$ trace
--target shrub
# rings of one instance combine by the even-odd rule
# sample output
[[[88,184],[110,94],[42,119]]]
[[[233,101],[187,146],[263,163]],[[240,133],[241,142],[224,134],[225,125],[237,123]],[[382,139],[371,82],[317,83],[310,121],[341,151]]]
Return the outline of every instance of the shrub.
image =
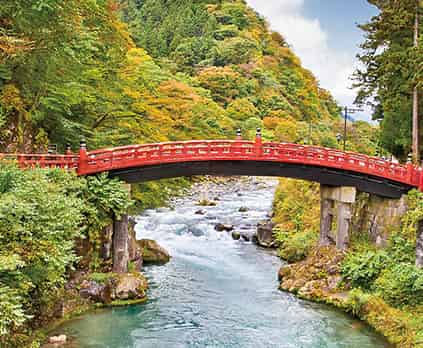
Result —
[[[110,180],[104,175],[87,179],[77,178],[74,174],[58,170],[44,170],[40,169],[21,171],[14,166],[0,164],[0,179],[2,190],[0,194],[0,346],[10,347],[24,346],[17,342],[17,337],[24,340],[25,322],[32,317],[38,319],[42,314],[49,315],[48,311],[40,310],[53,304],[59,295],[67,276],[67,271],[72,268],[78,259],[74,250],[76,239],[89,237],[90,245],[95,245],[96,241],[95,237],[108,221],[112,213],[118,215],[128,208],[130,201],[127,193],[118,180]]]
[[[411,305],[418,305],[423,304],[423,270],[411,264],[403,263],[399,263],[389,269],[386,269],[375,282],[375,291],[379,293],[381,297],[391,304],[396,306]]]
[[[385,251],[366,251],[368,252],[356,253],[349,253],[341,265],[341,272],[345,280],[350,281],[352,286],[366,289],[370,289],[373,283],[385,267],[389,257]]]
[[[314,232],[308,231],[293,233],[280,231],[275,234],[276,239],[280,245],[279,250],[279,256],[283,259],[290,263],[301,261],[307,257],[311,250],[316,244],[318,239],[318,235]]]

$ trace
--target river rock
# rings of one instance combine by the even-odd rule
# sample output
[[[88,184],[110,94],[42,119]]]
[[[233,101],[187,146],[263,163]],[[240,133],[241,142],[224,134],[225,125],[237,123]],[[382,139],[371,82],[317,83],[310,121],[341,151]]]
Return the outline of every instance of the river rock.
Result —
[[[109,303],[111,302],[111,293],[110,289],[109,284],[105,283],[106,284],[101,284],[95,281],[91,280],[85,280],[81,283],[79,293],[82,298],[90,300],[94,302]]]
[[[218,204],[214,201],[212,201],[205,199],[201,200],[197,203],[197,205],[202,206],[215,206]]]
[[[197,215],[205,215],[206,213],[206,211],[201,209],[199,210],[198,210],[194,213]]]
[[[146,264],[164,264],[170,261],[170,256],[168,252],[155,241],[147,239],[138,240],[137,243],[141,249],[143,262]]]
[[[129,273],[127,274],[120,274],[115,277],[112,282],[114,286],[112,290],[112,300],[128,300],[141,299],[146,296],[146,292],[148,285],[146,278],[140,273]]]
[[[274,224],[270,221],[265,221],[267,222],[262,222],[258,223],[257,228],[257,244],[263,247],[269,248],[274,247],[276,247],[276,241],[274,238],[273,234],[273,230]]]
[[[50,344],[59,345],[63,345],[65,344],[67,340],[67,336],[63,334],[62,335],[56,336],[52,336],[49,338],[49,342]]]
[[[251,241],[251,236],[247,233],[241,233],[241,237],[243,240],[248,242]]]
[[[240,232],[236,231],[233,231],[232,234],[231,233],[233,239],[235,240],[239,240],[241,237],[241,236]]]
[[[240,207],[238,211],[241,212],[248,212],[249,211],[248,207],[242,206],[244,207]]]
[[[215,230],[219,232],[227,231],[228,232],[232,231],[234,228],[234,226],[232,225],[219,223],[215,225]]]

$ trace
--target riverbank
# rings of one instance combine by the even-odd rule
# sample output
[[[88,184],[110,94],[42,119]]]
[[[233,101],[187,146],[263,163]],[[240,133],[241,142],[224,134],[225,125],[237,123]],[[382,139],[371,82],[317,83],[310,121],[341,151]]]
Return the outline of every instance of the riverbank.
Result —
[[[337,251],[335,247],[317,247],[319,224],[319,186],[308,183],[282,179],[274,201],[276,229],[275,236],[280,245],[279,255],[290,263],[279,270],[280,289],[294,294],[300,298],[332,305],[364,321],[397,347],[408,348],[423,347],[423,321],[422,290],[419,284],[423,277],[423,272],[414,266],[415,251],[415,219],[421,214],[422,198],[417,194],[411,193],[407,199],[408,213],[400,220],[392,223],[393,216],[386,217],[390,229],[385,231],[386,239],[380,245],[373,243],[368,231],[363,228],[367,224],[360,221],[360,228],[353,227],[353,236],[348,250],[344,252]],[[353,221],[363,219],[368,197],[363,196],[354,211]],[[314,207],[305,211],[304,207]]]
[[[410,348],[423,347],[421,334],[423,319],[423,312],[417,308],[409,311],[400,310],[389,305],[381,298],[373,294],[367,293],[357,289],[353,290],[343,282],[343,278],[340,272],[340,266],[346,254],[337,251],[332,247],[315,248],[304,261],[281,267],[279,271],[280,289],[294,294],[303,299],[332,305],[354,316],[359,318],[372,327],[379,333],[386,337],[389,342],[401,348]]]
[[[89,243],[82,243],[86,245],[78,249],[83,261],[79,263],[85,266],[71,273],[68,281],[64,286],[56,300],[50,301],[49,305],[38,319],[37,329],[27,341],[32,342],[44,342],[43,347],[50,348],[49,340],[50,336],[60,336],[60,331],[55,330],[70,320],[86,315],[101,308],[112,308],[138,305],[147,301],[147,294],[148,284],[140,270],[143,265],[154,264],[163,264],[169,261],[170,255],[153,240],[144,239],[137,241],[134,228],[136,222],[130,218],[128,239],[129,253],[129,269],[131,273],[118,275],[111,272],[110,257],[110,250],[102,253],[103,255],[89,255],[88,250]],[[199,195],[199,210],[206,200],[210,202],[220,199],[212,194],[209,199],[208,190],[209,184],[218,187],[237,186],[239,191],[243,183],[250,179],[236,178],[206,177],[196,177],[190,180],[172,181],[168,180],[144,187],[146,195],[143,205],[136,204],[132,210],[135,214],[157,207],[161,210],[168,211],[170,206],[182,195]],[[104,229],[102,238],[96,237],[103,246],[99,249],[104,250],[104,245],[111,245],[110,235]],[[137,196],[139,187],[135,187],[134,193],[136,202],[140,201],[142,197]],[[140,288],[131,280],[140,278]],[[96,263],[95,270],[92,270],[92,263]],[[124,277],[132,279],[121,281]]]
[[[67,323],[57,331],[75,338],[81,346],[107,346],[111,347],[134,346],[153,347],[158,345],[192,347],[204,346],[235,347],[252,347],[256,346],[293,348],[299,345],[310,348],[321,345],[334,347],[365,348],[385,347],[384,342],[370,330],[353,319],[329,308],[325,305],[314,305],[279,291],[275,275],[281,264],[274,251],[260,248],[243,238],[234,241],[231,232],[215,230],[219,224],[230,225],[246,237],[255,233],[258,222],[268,219],[276,182],[272,180],[241,179],[226,183],[219,182],[195,185],[189,194],[171,201],[170,207],[147,210],[136,218],[137,238],[155,239],[173,255],[171,261],[162,267],[146,266],[142,269],[149,283],[148,300],[145,304],[89,313]],[[207,206],[198,205],[204,198],[215,203]]]

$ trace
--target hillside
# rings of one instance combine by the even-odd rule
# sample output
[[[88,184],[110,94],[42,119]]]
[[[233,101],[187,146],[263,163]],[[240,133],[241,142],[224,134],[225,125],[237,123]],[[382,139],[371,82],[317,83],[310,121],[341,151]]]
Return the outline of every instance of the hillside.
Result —
[[[76,147],[81,136],[86,137],[91,148],[113,145],[192,138],[221,138],[233,136],[237,127],[248,130],[250,137],[256,127],[264,125],[269,132],[265,135],[278,140],[303,141],[308,130],[308,126],[298,126],[297,122],[329,121],[337,118],[337,107],[329,93],[319,87],[313,75],[303,67],[281,35],[270,31],[265,21],[242,1],[175,1],[170,4],[165,1],[127,1],[119,3],[80,1],[67,1],[64,7],[60,1],[50,1],[49,5],[27,8],[20,1],[0,6],[0,21],[2,25],[0,41],[0,117],[2,126],[0,150],[44,150],[48,142],[57,143],[61,149],[69,141]],[[47,15],[56,21],[43,20]]]

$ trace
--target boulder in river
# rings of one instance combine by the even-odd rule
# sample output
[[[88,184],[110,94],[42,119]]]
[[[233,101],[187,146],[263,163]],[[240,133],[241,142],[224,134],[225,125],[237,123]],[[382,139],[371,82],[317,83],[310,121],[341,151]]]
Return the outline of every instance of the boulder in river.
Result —
[[[205,210],[201,209],[199,210],[198,210],[194,213],[197,215],[205,215],[207,212]]]
[[[233,239],[235,240],[239,240],[241,237],[241,236],[240,232],[236,231],[233,231],[232,234],[231,233]]]
[[[263,247],[269,248],[276,247],[276,241],[273,235],[273,231],[274,225],[271,221],[264,221],[266,222],[262,222],[258,223],[257,227],[256,242],[257,244]]]
[[[225,224],[219,223],[215,225],[215,230],[219,232],[227,231],[228,232],[232,231],[234,228],[234,226],[229,224]]]
[[[170,261],[170,256],[168,252],[155,241],[147,239],[143,239],[138,241],[137,242],[141,249],[143,262],[145,264],[164,264]]]
[[[247,233],[241,233],[241,238],[245,241],[249,242],[251,240],[251,236]]]
[[[146,278],[140,272],[134,272],[132,273],[117,274],[115,273],[94,273],[90,275],[91,279],[87,279],[82,282],[80,286],[81,288],[79,292],[81,297],[96,303],[100,303],[109,304],[116,300],[133,300],[142,299],[146,296],[146,292],[148,285]]]
[[[202,206],[215,206],[218,204],[214,201],[212,201],[205,199],[201,200],[197,203],[197,205]]]
[[[241,207],[240,207],[238,211],[241,212],[248,212],[249,211],[248,207],[243,206]]]
[[[140,273],[130,273],[126,274],[119,274],[113,279],[112,300],[130,300],[141,299],[146,297],[146,292],[148,285],[146,278]]]

